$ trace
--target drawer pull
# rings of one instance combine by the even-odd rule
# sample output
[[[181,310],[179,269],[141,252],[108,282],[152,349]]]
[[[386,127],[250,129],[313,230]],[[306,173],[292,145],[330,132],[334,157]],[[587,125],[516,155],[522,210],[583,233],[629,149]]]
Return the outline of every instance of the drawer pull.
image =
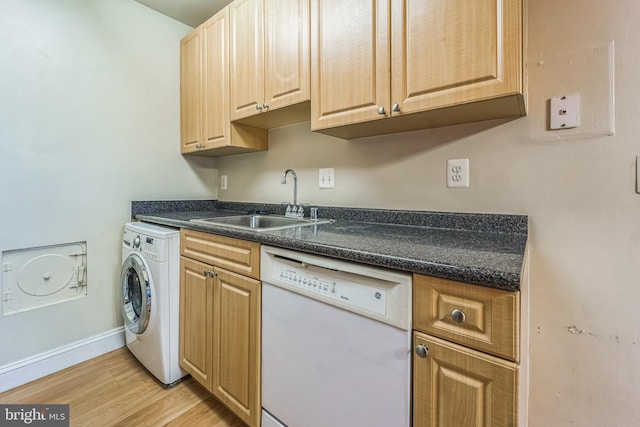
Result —
[[[451,313],[451,319],[456,323],[462,323],[465,321],[466,317],[465,313],[461,310],[457,309],[453,309]]]
[[[428,347],[422,344],[421,344],[417,346],[416,345],[415,351],[418,357],[422,358],[426,358],[428,355]]]

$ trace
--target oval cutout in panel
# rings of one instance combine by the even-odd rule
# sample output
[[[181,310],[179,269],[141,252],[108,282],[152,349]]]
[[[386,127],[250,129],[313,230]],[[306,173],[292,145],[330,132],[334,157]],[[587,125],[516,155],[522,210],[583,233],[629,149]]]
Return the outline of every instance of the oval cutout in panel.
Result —
[[[34,296],[44,296],[53,294],[62,290],[70,284],[75,274],[74,261],[68,257],[57,254],[45,254],[33,258],[24,264],[21,268],[17,278],[17,284],[24,293]]]

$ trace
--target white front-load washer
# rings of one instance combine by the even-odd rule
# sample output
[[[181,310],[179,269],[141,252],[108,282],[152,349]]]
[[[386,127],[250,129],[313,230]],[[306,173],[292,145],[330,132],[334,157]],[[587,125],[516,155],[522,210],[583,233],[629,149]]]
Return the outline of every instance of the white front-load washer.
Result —
[[[121,278],[121,306],[124,319],[126,343],[133,355],[159,380],[166,385],[172,386],[187,374],[179,366],[179,252],[180,242],[179,231],[150,224],[137,222],[125,224],[123,242]]]

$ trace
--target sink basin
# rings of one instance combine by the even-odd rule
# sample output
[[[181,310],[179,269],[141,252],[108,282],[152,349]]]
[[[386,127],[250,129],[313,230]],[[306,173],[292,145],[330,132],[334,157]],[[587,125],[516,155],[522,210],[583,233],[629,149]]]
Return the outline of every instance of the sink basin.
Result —
[[[190,221],[235,228],[246,229],[257,231],[263,231],[319,224],[328,223],[330,220],[313,220],[301,218],[290,218],[281,216],[269,215],[239,215],[241,216],[219,217],[211,218],[193,219]]]

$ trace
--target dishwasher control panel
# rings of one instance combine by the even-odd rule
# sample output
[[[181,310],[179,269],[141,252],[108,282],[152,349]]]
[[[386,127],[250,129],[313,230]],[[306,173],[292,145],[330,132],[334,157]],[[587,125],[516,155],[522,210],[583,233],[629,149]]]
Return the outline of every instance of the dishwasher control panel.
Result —
[[[412,282],[412,274],[329,257],[262,245],[260,261],[261,267],[260,276],[263,284],[270,284],[331,305],[359,314],[368,318],[392,325],[404,330],[411,330]]]
[[[386,314],[387,291],[381,287],[377,287],[365,278],[359,278],[358,283],[351,281],[348,273],[342,273],[320,267],[302,263],[300,267],[292,266],[287,262],[277,260],[273,262],[272,278],[276,278],[276,282],[329,298],[361,309],[382,315]]]

